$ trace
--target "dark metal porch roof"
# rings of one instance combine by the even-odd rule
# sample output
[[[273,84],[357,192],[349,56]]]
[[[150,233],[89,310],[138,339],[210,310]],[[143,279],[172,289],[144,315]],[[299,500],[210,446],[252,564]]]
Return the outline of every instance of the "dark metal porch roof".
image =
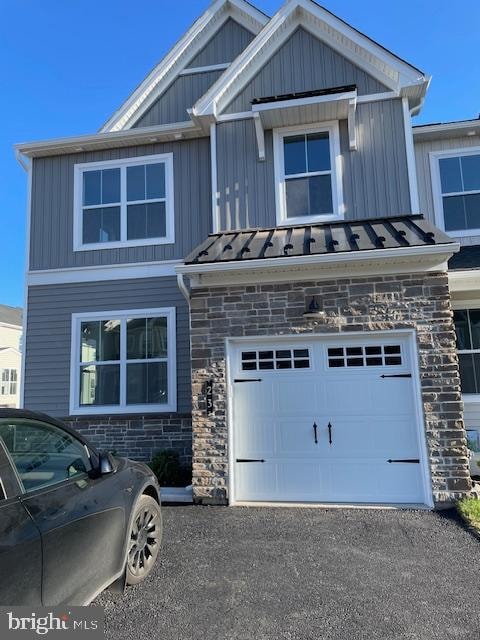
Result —
[[[325,254],[331,254],[408,247],[455,244],[451,238],[420,215],[405,215],[393,217],[343,221],[328,223],[282,227],[229,231],[212,234],[186,258],[185,264],[223,263],[228,262]]]

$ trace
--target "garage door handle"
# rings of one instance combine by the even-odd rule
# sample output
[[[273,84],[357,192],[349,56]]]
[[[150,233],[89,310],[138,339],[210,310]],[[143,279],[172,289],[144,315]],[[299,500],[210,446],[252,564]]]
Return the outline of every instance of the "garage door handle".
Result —
[[[329,443],[331,446],[332,442],[332,426],[330,422],[329,421],[327,428],[328,428],[329,436]]]
[[[410,373],[403,373],[401,374],[383,374],[379,377],[384,378],[412,378],[412,374]]]
[[[390,463],[402,463],[419,464],[421,460],[417,459],[388,459],[387,462]]]
[[[234,383],[239,383],[256,382],[260,382],[263,380],[261,379],[234,379]]]
[[[315,444],[318,444],[317,433],[317,425],[314,421],[313,427],[314,433],[314,440]]]
[[[241,463],[247,463],[258,462],[263,463],[266,461],[263,459],[236,459],[236,462]]]

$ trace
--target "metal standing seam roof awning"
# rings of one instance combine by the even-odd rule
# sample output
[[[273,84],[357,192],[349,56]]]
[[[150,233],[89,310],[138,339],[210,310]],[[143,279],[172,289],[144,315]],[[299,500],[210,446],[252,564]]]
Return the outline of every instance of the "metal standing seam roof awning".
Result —
[[[421,247],[440,245],[451,245],[454,252],[457,246],[455,241],[420,215],[357,220],[318,224],[221,232],[212,234],[185,259],[185,265],[223,264],[227,263],[276,258],[280,259],[289,257],[330,255],[344,253],[360,253],[364,251]]]

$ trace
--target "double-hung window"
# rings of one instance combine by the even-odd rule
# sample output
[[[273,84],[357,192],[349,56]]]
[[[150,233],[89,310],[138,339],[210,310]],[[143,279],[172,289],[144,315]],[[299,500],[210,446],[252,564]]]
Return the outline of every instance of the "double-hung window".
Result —
[[[338,123],[330,123],[322,126],[310,127],[290,127],[274,130],[274,154],[276,181],[277,224],[291,224],[333,220],[343,218],[343,208],[341,188],[340,159]]]
[[[71,388],[70,409],[73,414],[160,412],[176,410],[175,308],[74,314],[72,320]]]
[[[154,244],[174,243],[173,174],[173,165],[172,154],[157,155],[94,163],[75,164],[75,217],[74,246],[75,250],[110,248]]]
[[[475,150],[464,150],[456,152],[435,152],[431,154],[433,184],[435,193],[435,204],[437,223],[448,232],[455,236],[471,235],[476,233],[480,234],[480,148]]]
[[[17,391],[18,377],[18,371],[15,369],[10,369],[6,368],[1,370],[0,381],[0,395],[16,395]]]
[[[454,319],[456,332],[462,393],[467,394],[474,394],[480,396],[480,309],[454,310]]]

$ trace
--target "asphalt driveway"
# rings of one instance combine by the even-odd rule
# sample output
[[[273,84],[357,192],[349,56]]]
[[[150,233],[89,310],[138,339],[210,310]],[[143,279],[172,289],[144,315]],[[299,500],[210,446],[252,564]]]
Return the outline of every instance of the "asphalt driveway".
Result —
[[[185,507],[164,507],[164,542],[162,555],[153,575],[143,584],[128,590],[125,596],[105,592],[93,603],[105,606],[107,621],[107,637],[114,639],[190,640],[277,640],[285,638],[302,640],[415,639],[426,640],[471,639],[480,637],[480,543],[457,522],[452,512],[434,513],[429,512],[288,508]]]

